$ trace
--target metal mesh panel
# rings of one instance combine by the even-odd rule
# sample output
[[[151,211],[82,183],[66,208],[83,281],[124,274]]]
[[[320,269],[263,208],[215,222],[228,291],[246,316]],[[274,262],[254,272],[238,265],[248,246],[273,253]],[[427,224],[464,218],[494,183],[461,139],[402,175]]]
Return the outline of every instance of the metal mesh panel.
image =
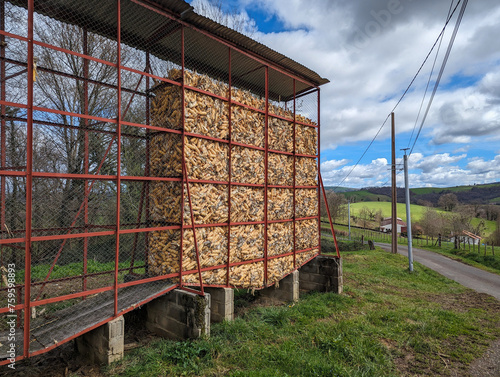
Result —
[[[28,21],[27,5],[28,1],[26,0],[18,0],[16,5],[10,2],[4,2],[0,7],[0,17],[5,17],[5,31],[24,37],[27,37]]]
[[[304,94],[297,95],[296,102],[296,113],[297,115],[296,120],[303,123],[307,124],[318,125],[318,108],[319,90],[312,90],[314,91],[309,91]]]
[[[23,38],[0,37],[5,47],[0,50],[3,101],[21,105],[2,107],[1,165],[1,239],[15,241],[0,246],[0,262],[14,261],[18,270],[18,302],[23,302],[25,249],[23,241],[31,237],[31,309],[30,352],[43,350],[179,285],[180,261],[185,285],[199,286],[199,267],[204,284],[260,288],[275,282],[316,253],[318,234],[317,217],[317,127],[318,93],[310,86],[196,29],[182,25],[155,6],[128,1],[101,1],[47,0],[35,2],[34,42],[20,40],[28,37],[27,1],[13,0],[5,5],[5,30]],[[19,323],[18,355],[22,355],[22,322]],[[34,61],[27,62],[30,44],[34,47]],[[0,309],[5,308],[5,294],[0,294]],[[26,102],[33,83],[33,103]],[[195,232],[189,226],[192,216],[197,227]],[[25,148],[32,135],[33,150]],[[33,62],[34,77],[27,76]],[[33,115],[24,105],[34,105]],[[7,328],[2,322],[0,333]],[[301,236],[294,240],[294,231]]]
[[[185,84],[217,95],[226,98],[228,97],[228,82],[229,48],[221,43],[215,43],[211,38],[186,27],[184,33],[185,59],[185,68],[187,69],[184,79]]]
[[[0,65],[3,71],[4,81],[5,90],[3,94],[6,101],[16,103],[27,104],[27,42],[14,38],[0,36],[0,41],[2,41],[4,46],[0,51],[0,55],[4,63],[5,64]],[[18,116],[22,114],[25,110],[17,113]]]
[[[14,244],[6,244],[0,245],[2,268],[0,272],[1,276],[0,291],[0,308],[6,308],[7,312],[0,314],[0,354],[2,358],[11,357],[8,353],[12,351],[9,344],[14,343],[15,355],[22,355],[23,345],[23,326],[24,310],[13,308],[24,303],[24,276],[25,262],[24,258],[25,252],[25,243],[16,243]],[[8,336],[15,337],[10,341],[8,341]]]
[[[285,75],[280,72],[273,69],[269,69],[269,113],[293,120],[294,102],[293,104],[294,84],[294,80],[290,77]]]
[[[59,235],[110,230],[116,222],[116,184],[108,181],[93,181],[87,184],[88,195],[85,197],[85,180],[81,179],[68,180],[62,179],[35,178],[33,182],[33,231],[38,236],[45,235]]]
[[[89,0],[85,2],[67,2],[59,0],[50,0],[35,3],[34,26],[34,37],[35,41],[49,44],[58,48],[65,49],[84,54],[113,63],[117,62],[116,47],[117,25],[117,12],[116,3],[110,2],[101,2],[97,0]],[[85,37],[86,33],[87,45],[85,49]]]

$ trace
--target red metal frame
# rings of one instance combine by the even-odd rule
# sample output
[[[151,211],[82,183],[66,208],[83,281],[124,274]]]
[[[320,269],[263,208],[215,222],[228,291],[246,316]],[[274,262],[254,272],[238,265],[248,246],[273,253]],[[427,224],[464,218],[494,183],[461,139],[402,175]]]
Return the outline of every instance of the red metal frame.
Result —
[[[145,51],[146,68],[142,71],[123,65],[121,38],[121,0],[116,0],[116,63],[89,56],[88,33],[84,27],[82,37],[84,49],[80,52],[34,40],[35,0],[28,0],[27,37],[5,32],[4,10],[0,8],[0,43],[9,37],[25,42],[27,46],[27,63],[6,58],[4,48],[0,46],[0,73],[1,77],[0,96],[1,119],[0,194],[3,204],[6,200],[6,177],[23,177],[26,182],[26,230],[13,230],[12,237],[25,232],[24,237],[4,238],[3,227],[0,242],[0,263],[3,257],[3,247],[15,247],[24,249],[25,271],[24,283],[17,285],[18,294],[24,293],[24,300],[14,307],[23,315],[23,358],[48,351],[57,345],[30,354],[30,321],[32,308],[77,298],[82,299],[99,293],[113,291],[113,314],[97,325],[76,334],[58,343],[62,344],[132,309],[120,311],[118,305],[119,289],[130,286],[173,278],[180,279],[174,286],[203,295],[205,286],[230,287],[230,271],[232,267],[259,262],[264,264],[263,288],[270,284],[268,266],[270,260],[293,256],[293,270],[299,267],[297,256],[321,248],[320,215],[298,218],[296,212],[297,189],[318,189],[318,210],[319,208],[321,177],[319,173],[320,159],[319,87],[261,57],[242,49],[236,45],[186,23],[178,16],[147,0],[129,0],[177,22],[180,27],[172,32],[180,32],[181,66],[182,78],[186,68],[185,33],[188,28],[219,42],[227,48],[228,92],[227,98],[185,84],[184,79],[179,82],[155,75],[151,69],[149,51]],[[185,91],[190,90],[224,101],[228,107],[229,135],[227,140],[184,131],[185,113],[181,114],[182,130],[173,130],[150,125],[150,88],[152,79],[180,87],[181,101],[184,107]],[[187,137],[196,137],[228,145],[230,162],[232,159],[232,149],[237,146],[264,152],[264,184],[252,184],[234,181],[232,167],[230,163],[227,181],[214,181],[189,178],[185,157],[185,141]],[[35,119],[33,113],[72,117],[83,120],[84,150],[83,174],[33,170],[33,125],[42,125],[80,131],[79,126],[60,124],[49,118],[45,120]],[[77,75],[38,66],[37,71],[74,80],[83,83],[84,101],[82,114],[34,105],[33,98],[35,89],[33,76],[34,46],[73,56],[83,61],[83,72]],[[144,176],[128,176],[122,167],[122,138],[130,137],[143,139],[146,144],[146,151],[150,151],[150,134],[159,132],[182,135],[182,177],[151,177],[149,169],[149,153],[146,153]],[[82,180],[84,189],[82,202],[69,227],[33,229],[33,178],[41,179]],[[118,274],[126,272],[137,277],[136,271],[143,267],[148,271],[149,233],[162,230],[180,231],[179,271],[161,276],[139,276],[139,280],[121,283]],[[232,96],[233,82],[232,72],[235,52],[262,64],[265,95],[265,109],[258,109],[235,101]],[[228,186],[228,222],[212,224],[195,224],[190,189],[192,183],[205,183]],[[182,186],[181,224],[151,224],[149,192],[151,182],[179,182]],[[264,225],[264,253],[262,258],[231,263],[231,236],[232,226]],[[233,222],[231,218],[231,195],[234,186],[260,188],[264,193],[264,219],[260,221]],[[227,227],[227,261],[221,266],[201,267],[196,228]],[[264,115],[264,148],[233,141],[232,109],[235,105]],[[115,224],[98,225],[92,224],[89,199],[96,181],[111,182],[116,185],[116,206],[114,210]],[[27,135],[26,167],[8,167],[6,152],[6,120],[25,122]],[[275,114],[270,106],[270,73],[282,75],[293,82],[293,114],[292,118]],[[82,274],[59,279],[50,278],[68,240],[81,239],[83,243]],[[90,274],[88,270],[89,244],[93,237],[114,237],[114,269]],[[44,281],[31,282],[32,259],[31,250],[33,243],[42,241],[61,241]],[[113,119],[91,114],[89,110],[89,88],[92,84],[115,90],[117,101],[117,117]],[[293,251],[271,257],[268,252],[268,235],[270,223],[293,223]],[[292,219],[268,220],[268,190],[273,188],[290,189],[293,194],[293,208]],[[271,185],[269,181],[269,152],[289,156],[293,159],[293,180],[291,185]],[[27,71],[27,92],[26,105],[7,101],[6,82],[18,74],[6,77],[6,64],[18,66]],[[270,149],[269,116],[288,122],[293,126],[293,152]],[[138,182],[142,187],[135,223],[126,224],[121,221],[122,182]],[[317,220],[319,233],[318,245],[297,251],[296,229],[297,221]],[[296,168],[297,157],[307,157],[316,160],[318,165],[318,184],[313,186],[297,185]],[[296,130],[298,124],[317,129],[317,155],[297,153]],[[317,93],[318,117],[317,125],[297,120],[297,98]],[[113,136],[97,168],[91,173],[91,153],[90,136],[94,133]],[[74,280],[81,280],[81,291],[45,299],[41,296],[46,285]],[[183,272],[183,241],[185,228],[193,231],[197,268]],[[116,69],[117,83],[96,82],[89,72],[91,62]],[[135,96],[145,98],[145,125],[124,120]],[[119,268],[120,248],[127,246],[121,236],[134,233],[129,267]],[[202,272],[226,268],[225,284],[207,285],[203,283]],[[89,290],[88,279],[100,275],[113,276],[113,284]],[[100,174],[108,156],[116,152],[116,174]],[[126,72],[140,75],[135,89],[122,87],[122,75]],[[200,291],[187,287],[182,276],[198,273]],[[144,264],[137,265],[138,238],[145,234]],[[6,116],[6,106],[27,110],[25,118]],[[147,136],[122,133],[124,126],[144,129]],[[191,224],[184,224],[185,189],[190,210]],[[304,93],[296,94],[298,81],[312,88]],[[1,226],[6,223],[6,207],[2,205],[0,215]],[[115,125],[115,132],[97,128],[102,124]],[[123,92],[131,95],[130,102],[122,108]],[[36,298],[31,297],[34,287],[38,289]],[[141,90],[144,80],[147,91]],[[83,216],[83,225],[76,223]],[[5,313],[7,308],[0,308],[0,313]]]

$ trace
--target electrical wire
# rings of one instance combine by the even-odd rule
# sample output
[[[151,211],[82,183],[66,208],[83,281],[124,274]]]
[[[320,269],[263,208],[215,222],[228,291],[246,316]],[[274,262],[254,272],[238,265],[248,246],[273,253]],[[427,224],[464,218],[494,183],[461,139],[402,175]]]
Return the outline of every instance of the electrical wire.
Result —
[[[444,26],[441,31],[426,57],[406,89],[392,110],[388,115],[369,144],[361,156],[356,163],[351,169],[347,175],[343,178],[337,186],[335,186],[334,190],[340,187],[340,186],[350,175],[359,164],[362,159],[366,154],[382,130],[390,116],[391,113],[394,112],[406,95],[418,76],[432,53],[432,52],[444,33],[447,26],[454,14],[462,0],[459,0],[452,12],[447,19]],[[419,131],[420,134],[421,127]]]
[[[442,34],[436,54],[433,63],[429,76],[424,93],[422,100],[420,104],[419,110],[417,114],[412,132],[408,141],[407,149],[408,148],[409,148],[418,123],[423,106],[430,84],[432,77],[434,73],[434,70],[441,47],[442,42],[444,38],[444,34]],[[454,0],[452,0],[450,6],[447,17],[448,20],[450,13],[453,7]]]
[[[457,21],[444,58],[441,67],[440,71],[436,80],[432,94],[429,100],[427,108],[423,118],[420,125],[419,130],[409,153],[410,157],[418,139],[424,124],[428,114],[435,95],[437,91],[440,82],[450,54],[460,25],[467,5],[469,0],[463,0],[462,7],[458,16]]]

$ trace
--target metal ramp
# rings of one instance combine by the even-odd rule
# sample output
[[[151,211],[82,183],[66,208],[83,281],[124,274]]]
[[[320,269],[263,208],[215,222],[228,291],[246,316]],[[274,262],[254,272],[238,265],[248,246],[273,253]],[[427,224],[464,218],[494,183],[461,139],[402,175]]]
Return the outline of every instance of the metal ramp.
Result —
[[[114,291],[108,291],[92,297],[87,298],[69,307],[32,320],[30,332],[30,353],[38,352],[48,348],[52,348],[58,344],[82,334],[92,327],[111,319],[114,312]],[[170,291],[179,286],[168,281],[155,281],[147,283],[140,284],[119,289],[118,294],[118,313],[128,311],[146,303],[157,297]],[[0,333],[0,360],[7,359],[8,346],[7,333]],[[16,345],[18,355],[22,355],[22,341],[18,341]],[[23,330],[19,329],[16,333],[16,339],[23,340]]]

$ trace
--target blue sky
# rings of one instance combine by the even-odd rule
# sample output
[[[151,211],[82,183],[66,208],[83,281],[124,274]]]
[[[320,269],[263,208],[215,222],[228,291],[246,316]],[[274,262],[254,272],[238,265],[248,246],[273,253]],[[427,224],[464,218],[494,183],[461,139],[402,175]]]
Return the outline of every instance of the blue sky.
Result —
[[[457,6],[458,1],[410,0],[373,0],[369,2],[358,0],[232,0],[216,2],[225,12],[234,14],[246,23],[246,34],[330,79],[331,83],[321,87],[322,123],[321,170],[326,186],[363,187],[390,184],[390,120],[386,123],[376,140],[352,173],[347,177],[416,73],[443,27],[449,11]],[[409,160],[411,187],[435,186],[439,187],[500,182],[500,42],[500,4],[495,0],[483,0],[479,2],[469,2],[435,98]],[[402,161],[403,148],[412,147],[421,120],[416,121],[435,56],[432,54],[411,89],[396,110],[396,146],[398,162]],[[446,29],[420,117],[423,115],[460,9],[461,3]],[[195,9],[201,10],[200,3],[210,4],[209,0],[192,0]],[[403,186],[403,174],[398,175],[398,185]],[[215,13],[206,15],[213,18]]]

